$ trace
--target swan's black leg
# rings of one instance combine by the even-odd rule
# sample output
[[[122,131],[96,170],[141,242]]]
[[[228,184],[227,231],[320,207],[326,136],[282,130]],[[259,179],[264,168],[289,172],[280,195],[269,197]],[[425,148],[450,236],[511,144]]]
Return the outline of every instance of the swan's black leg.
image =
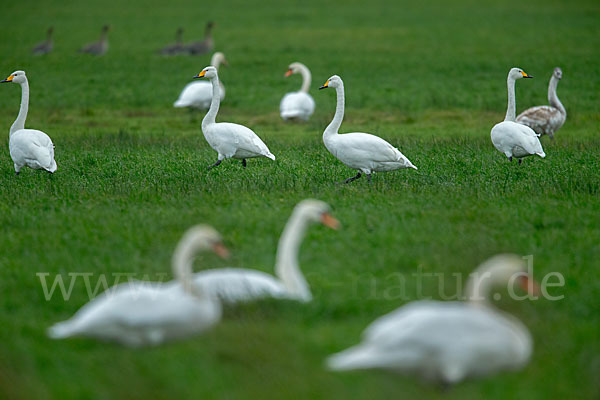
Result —
[[[219,166],[221,164],[222,160],[218,160],[217,162],[209,166],[208,169],[212,169],[211,168]]]
[[[373,174],[368,174],[366,175],[369,183],[371,183],[372,175]]]
[[[355,176],[349,178],[343,181],[345,182],[342,182],[346,184],[351,182],[361,177],[361,172],[357,172],[359,173]]]
[[[513,158],[511,155],[508,159],[509,159],[509,162],[512,162]]]
[[[246,159],[242,159],[242,165],[245,169],[247,166],[247,164]]]
[[[519,159],[518,162],[519,165],[521,165],[522,161],[522,159]]]
[[[16,171],[15,174],[17,177],[20,173],[20,171]]]

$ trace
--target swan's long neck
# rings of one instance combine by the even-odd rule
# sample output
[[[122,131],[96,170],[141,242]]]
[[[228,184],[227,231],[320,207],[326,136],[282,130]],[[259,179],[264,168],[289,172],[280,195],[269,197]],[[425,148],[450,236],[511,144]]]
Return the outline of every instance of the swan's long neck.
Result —
[[[216,116],[218,112],[220,104],[220,86],[218,76],[216,76],[210,80],[212,85],[212,98],[209,110],[208,111],[202,122],[202,129],[205,129],[205,127],[216,122]]]
[[[560,101],[557,95],[557,87],[559,80],[553,75],[550,80],[548,91],[548,100],[550,105],[560,110],[563,115],[566,115],[566,110],[563,105]]]
[[[222,62],[222,61],[221,57],[216,54],[211,58],[211,63],[210,65],[214,66],[218,71],[220,66]]]
[[[507,79],[508,99],[508,103],[507,110],[505,118],[505,121],[516,121],[516,114],[515,91],[515,80],[509,76]]]
[[[22,84],[21,82],[22,95],[20,109],[19,113],[16,120],[13,124],[10,129],[10,135],[19,130],[24,129],[28,111],[29,97],[29,89],[28,82],[26,79]]]
[[[199,248],[197,241],[186,241],[180,242],[173,256],[172,263],[173,272],[175,277],[182,285],[185,291],[201,299],[205,299],[209,297],[201,288],[201,285],[193,285],[193,263],[194,257],[197,253]]]
[[[289,293],[303,300],[310,300],[312,297],[309,287],[298,265],[298,254],[299,248],[308,224],[307,218],[297,211],[292,214],[280,238],[277,253],[275,271],[277,276],[283,283]]]
[[[341,84],[336,88],[337,99],[336,110],[333,120],[327,127],[324,132],[324,137],[335,135],[337,135],[339,129],[343,120],[344,114],[345,104],[345,100],[343,83],[339,83]]]
[[[300,73],[302,77],[302,85],[300,91],[306,93],[308,93],[310,87],[311,81],[311,74],[309,70],[306,66],[301,66],[300,69]]]

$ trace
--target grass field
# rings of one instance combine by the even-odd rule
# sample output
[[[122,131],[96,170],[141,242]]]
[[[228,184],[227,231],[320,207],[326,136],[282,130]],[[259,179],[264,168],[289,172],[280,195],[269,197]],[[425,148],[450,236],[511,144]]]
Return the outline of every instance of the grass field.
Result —
[[[45,130],[55,142],[58,171],[54,175],[26,169],[16,178],[7,148],[9,128],[17,114],[20,97],[19,85],[0,85],[0,125],[6,134],[0,159],[0,399],[150,399],[197,398],[220,399],[386,399],[390,398],[591,399],[600,397],[600,220],[600,98],[600,4],[596,1],[424,2],[419,6],[403,1],[334,1],[325,6],[313,0],[282,5],[278,1],[166,2],[93,2],[24,1],[4,4],[0,16],[0,75],[26,69],[32,93],[27,127]],[[207,334],[186,341],[139,351],[83,339],[54,342],[44,336],[47,326],[71,316],[87,299],[85,284],[78,280],[68,302],[57,296],[46,302],[37,273],[92,272],[92,285],[100,275],[132,272],[154,279],[167,271],[175,244],[191,223],[210,223],[222,233],[233,257],[227,263],[209,255],[198,262],[198,268],[230,265],[272,271],[278,237],[295,203],[310,196],[330,202],[343,227],[339,232],[320,227],[309,229],[299,260],[313,290],[314,301],[308,304],[266,301],[226,310],[223,322]],[[456,285],[451,272],[469,273],[479,262],[500,251],[534,256],[535,277],[558,271],[565,276],[565,287],[551,289],[562,301],[500,301],[499,307],[514,314],[530,328],[536,344],[532,360],[524,370],[463,383],[443,393],[412,378],[377,372],[330,373],[322,367],[325,356],[356,343],[368,322],[420,296],[412,272],[444,272],[448,289]],[[220,73],[228,92],[217,120],[242,123],[257,131],[278,160],[250,160],[246,171],[233,159],[208,172],[217,155],[202,138],[200,123],[203,116],[170,107],[183,86],[209,62],[209,56],[162,58],[154,52],[170,41],[177,26],[184,26],[186,41],[199,39],[208,19],[215,19],[216,50],[224,51],[231,66]],[[547,83],[553,67],[561,66],[565,75],[557,90],[569,114],[555,141],[542,140],[547,156],[510,164],[490,143],[490,128],[504,117],[506,102],[506,73],[517,65],[537,78],[517,82],[517,110],[546,102]],[[346,117],[340,132],[363,131],[379,134],[399,148],[419,169],[374,175],[372,185],[363,179],[346,186],[334,184],[355,174],[328,154],[320,138],[335,109],[334,93],[314,90],[333,74],[341,75],[346,85]],[[316,112],[307,124],[285,124],[279,119],[278,104],[284,93],[300,88],[299,77],[283,79],[288,63],[301,60],[312,69]],[[110,51],[102,59],[75,54],[79,46],[96,38],[103,23],[111,23]],[[55,26],[55,52],[41,58],[29,54],[50,24]],[[398,272],[407,278],[404,296],[392,295]],[[424,280],[423,295],[439,297],[435,280]]]

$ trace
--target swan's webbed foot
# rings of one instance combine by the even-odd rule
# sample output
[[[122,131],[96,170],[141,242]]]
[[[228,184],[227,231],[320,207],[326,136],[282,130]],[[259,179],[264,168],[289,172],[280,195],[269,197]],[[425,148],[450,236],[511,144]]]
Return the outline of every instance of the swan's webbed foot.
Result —
[[[219,166],[221,164],[222,160],[218,160],[217,162],[209,166],[208,169],[209,169]]]
[[[519,159],[518,162],[519,165],[521,165],[522,161],[522,159]]]
[[[357,179],[361,177],[361,172],[357,172],[359,173],[355,176],[348,178],[342,182],[345,184],[352,182]]]
[[[247,163],[246,159],[242,159],[242,165],[245,169],[247,167]]]

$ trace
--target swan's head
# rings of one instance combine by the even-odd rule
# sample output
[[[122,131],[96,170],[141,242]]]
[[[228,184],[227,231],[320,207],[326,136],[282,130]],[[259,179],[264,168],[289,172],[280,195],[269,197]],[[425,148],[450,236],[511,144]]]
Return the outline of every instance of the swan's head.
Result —
[[[295,213],[297,212],[310,221],[314,223],[320,223],[330,228],[337,230],[340,225],[339,221],[331,215],[331,207],[326,203],[322,201],[313,199],[305,199],[296,205],[295,209]]]
[[[217,71],[217,69],[213,66],[209,66],[205,68],[198,74],[192,78],[205,78],[212,79],[218,76]]]
[[[192,269],[193,259],[196,253],[204,251],[211,251],[223,258],[227,258],[229,254],[227,249],[223,244],[220,234],[213,228],[207,225],[197,225],[187,230],[183,237],[179,242],[172,257],[172,266],[175,277],[183,284],[184,290],[194,294],[201,294],[200,292],[196,293],[192,283]]]
[[[5,83],[12,82],[21,84],[22,83],[26,82],[27,79],[24,71],[15,71],[3,81],[0,81],[0,83]]]
[[[467,293],[468,299],[474,301],[480,298],[487,299],[492,288],[513,285],[517,285],[530,294],[538,294],[539,286],[528,273],[526,264],[523,258],[514,254],[500,254],[490,258],[481,264],[471,275],[467,287]]]
[[[214,53],[211,59],[211,66],[217,67],[221,65],[228,66],[227,60],[226,59],[224,53],[220,52],[215,52],[217,53]]]
[[[518,68],[514,67],[516,68],[512,68],[509,72],[509,78],[513,79],[514,80],[525,78],[533,78],[533,76],[529,75],[524,71],[522,69]]]
[[[301,73],[302,70],[307,68],[303,64],[298,62],[294,62],[289,65],[287,71],[284,75],[284,77],[288,77],[292,75],[293,74]]]
[[[561,68],[557,67],[556,67],[553,72],[553,75],[556,79],[561,80],[562,78],[562,72]]]
[[[339,76],[335,75],[329,78],[329,79],[324,83],[325,84],[318,89],[335,88],[342,86],[343,84],[342,80]]]

